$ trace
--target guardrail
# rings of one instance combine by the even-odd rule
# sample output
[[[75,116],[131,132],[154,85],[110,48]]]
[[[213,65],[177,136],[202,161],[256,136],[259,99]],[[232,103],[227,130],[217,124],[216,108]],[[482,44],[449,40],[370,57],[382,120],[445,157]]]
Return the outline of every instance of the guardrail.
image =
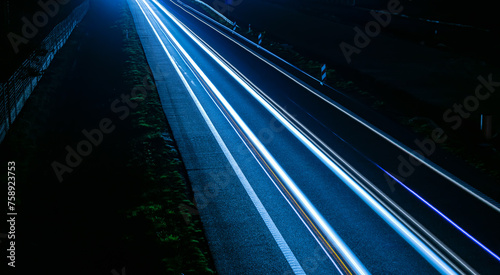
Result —
[[[234,22],[233,22],[218,11],[216,10],[211,6],[202,1],[198,0],[194,0],[198,3],[203,5],[211,10],[224,20],[230,24],[233,25],[236,23]]]
[[[73,12],[61,22],[48,34],[37,48],[20,66],[9,78],[6,83],[0,83],[0,144],[3,140],[7,132],[41,78],[43,74],[58,51],[63,46],[77,24],[81,21],[88,11],[89,5],[89,0],[86,0],[72,11]]]

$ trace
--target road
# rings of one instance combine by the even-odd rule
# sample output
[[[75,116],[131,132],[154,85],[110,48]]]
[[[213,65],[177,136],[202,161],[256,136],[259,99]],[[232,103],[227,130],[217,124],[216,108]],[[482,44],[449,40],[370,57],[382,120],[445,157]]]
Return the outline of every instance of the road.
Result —
[[[416,148],[402,143],[380,130],[398,128],[388,121],[356,104],[335,91],[325,92],[319,83],[253,43],[244,39],[179,2],[147,0],[128,0],[159,92],[165,112],[171,125],[192,182],[196,200],[217,269],[220,273],[255,274],[271,273],[322,274],[342,273],[375,274],[493,273],[500,269],[499,247],[499,209],[497,204],[415,152],[419,147],[424,155],[433,151],[432,142],[426,141]]]

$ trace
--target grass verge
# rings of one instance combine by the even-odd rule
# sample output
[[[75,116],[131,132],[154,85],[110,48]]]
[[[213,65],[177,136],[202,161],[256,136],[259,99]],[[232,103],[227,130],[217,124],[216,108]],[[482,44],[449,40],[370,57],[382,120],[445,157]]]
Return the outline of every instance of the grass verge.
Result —
[[[145,232],[129,232],[125,237],[128,242],[140,244],[149,238],[152,246],[162,255],[161,260],[167,274],[213,274],[210,256],[199,217],[193,217],[179,209],[178,205],[194,206],[188,198],[190,194],[186,174],[162,108],[156,89],[151,93],[140,93],[131,100],[139,103],[130,114],[131,126],[129,141],[131,157],[126,164],[127,169],[135,170],[143,187],[135,207],[127,210],[126,214],[129,224],[142,224]],[[144,54],[128,5],[122,11],[122,19],[118,27],[124,30],[131,30],[124,34],[124,51],[128,59],[125,64],[124,73],[124,78],[130,90],[140,88],[145,90],[147,85],[154,85],[151,80],[151,72]]]

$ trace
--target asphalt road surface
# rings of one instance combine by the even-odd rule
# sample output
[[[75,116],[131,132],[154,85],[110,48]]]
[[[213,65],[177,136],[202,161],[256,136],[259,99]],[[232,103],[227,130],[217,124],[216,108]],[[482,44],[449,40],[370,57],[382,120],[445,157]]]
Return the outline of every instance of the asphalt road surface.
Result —
[[[410,145],[405,145],[378,129],[396,127],[389,122],[342,97],[325,96],[319,83],[257,46],[177,1],[128,0],[130,7],[159,91],[164,109],[177,141],[192,183],[198,208],[192,212],[201,216],[217,270],[222,274],[333,274],[399,274],[472,273],[493,274],[500,270],[499,205],[471,188],[465,183],[415,152],[416,148],[425,156],[433,153],[435,144],[442,136]]]

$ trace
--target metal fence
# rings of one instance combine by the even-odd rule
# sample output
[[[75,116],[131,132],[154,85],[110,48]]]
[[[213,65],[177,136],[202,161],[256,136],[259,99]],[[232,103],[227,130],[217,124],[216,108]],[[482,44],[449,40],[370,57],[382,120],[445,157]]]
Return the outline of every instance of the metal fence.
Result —
[[[81,21],[88,11],[89,5],[89,0],[87,0],[73,10],[70,15],[57,25],[54,28],[41,43],[37,48],[20,66],[10,77],[6,82],[0,84],[0,142],[2,142],[8,130],[19,113],[34,89],[57,52],[64,44],[77,24]]]

